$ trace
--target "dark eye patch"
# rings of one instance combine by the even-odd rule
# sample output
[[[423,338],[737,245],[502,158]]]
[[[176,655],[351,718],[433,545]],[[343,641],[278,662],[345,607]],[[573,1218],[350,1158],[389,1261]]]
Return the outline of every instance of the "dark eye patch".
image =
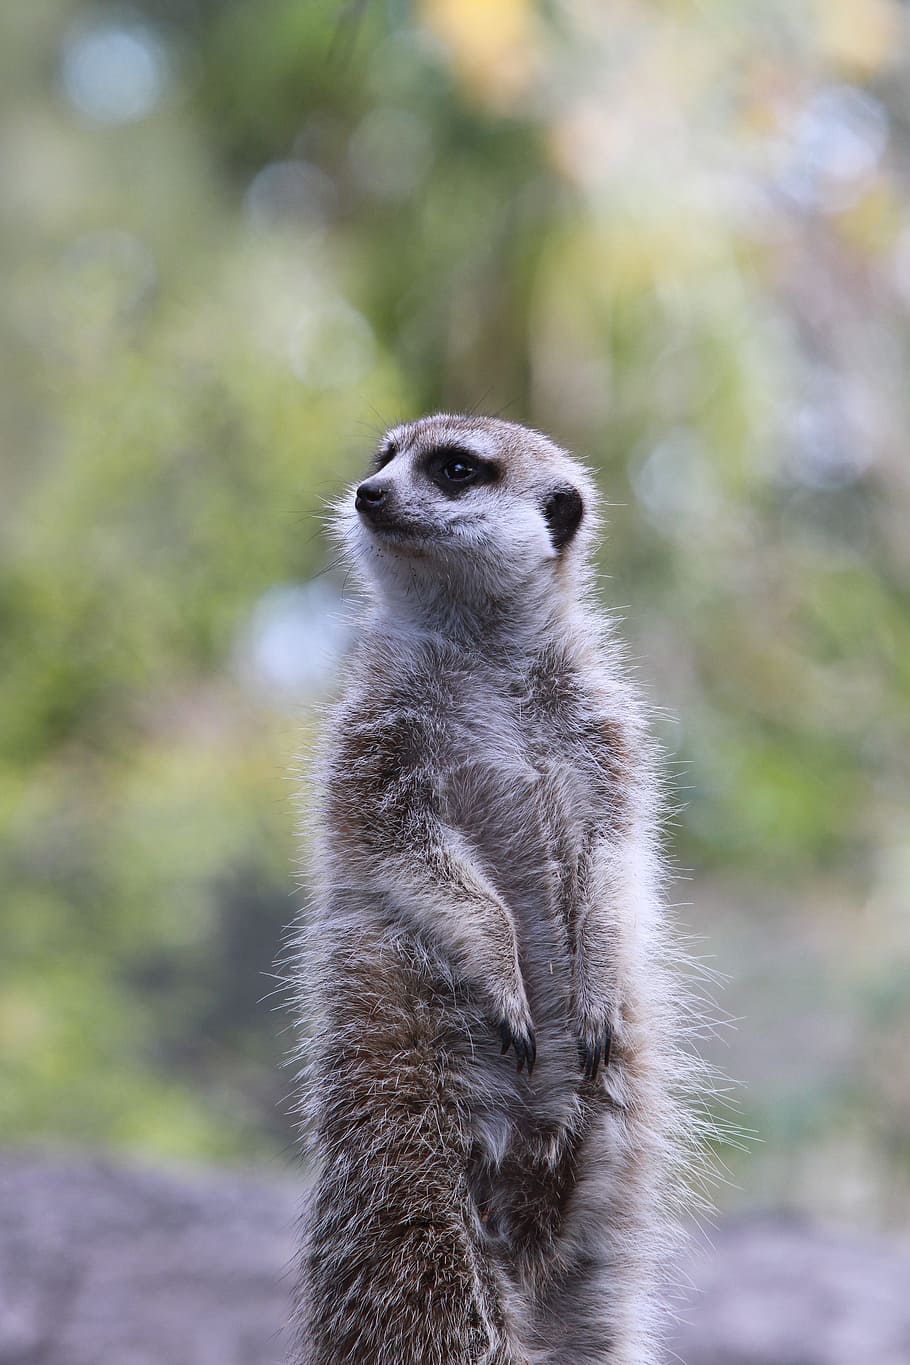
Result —
[[[377,472],[386,466],[395,456],[398,452],[398,447],[394,441],[387,441],[381,446],[374,459],[374,468]]]
[[[453,444],[434,448],[425,454],[422,461],[422,467],[433,483],[445,494],[455,497],[470,488],[496,482],[500,476],[500,468],[497,463],[481,457],[470,450]]]

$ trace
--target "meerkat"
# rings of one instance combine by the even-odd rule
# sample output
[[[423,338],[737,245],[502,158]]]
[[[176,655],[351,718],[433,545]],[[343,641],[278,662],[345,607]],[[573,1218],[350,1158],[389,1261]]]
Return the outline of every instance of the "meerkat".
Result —
[[[381,442],[372,471],[338,506],[335,528],[369,595],[339,701],[330,716],[316,783],[315,892],[303,934],[299,1005],[310,1021],[302,1087],[316,1175],[305,1217],[298,1302],[297,1365],[644,1365],[658,1360],[663,1264],[675,1241],[674,1198],[694,1125],[680,1096],[693,1072],[682,1038],[679,982],[662,902],[660,791],[654,748],[608,621],[592,603],[592,556],[599,525],[596,489],[587,469],[541,434],[502,420],[441,414],[396,427]]]

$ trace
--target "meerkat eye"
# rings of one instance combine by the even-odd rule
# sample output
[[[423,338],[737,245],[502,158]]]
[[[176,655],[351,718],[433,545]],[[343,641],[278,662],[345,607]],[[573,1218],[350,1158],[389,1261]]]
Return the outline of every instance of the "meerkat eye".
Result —
[[[430,479],[440,490],[450,496],[456,496],[476,485],[495,482],[499,476],[499,469],[495,462],[476,456],[470,451],[453,445],[438,447],[427,453],[424,467]]]
[[[463,458],[455,457],[447,461],[442,467],[442,474],[450,482],[462,483],[473,477],[477,471],[477,467]]]

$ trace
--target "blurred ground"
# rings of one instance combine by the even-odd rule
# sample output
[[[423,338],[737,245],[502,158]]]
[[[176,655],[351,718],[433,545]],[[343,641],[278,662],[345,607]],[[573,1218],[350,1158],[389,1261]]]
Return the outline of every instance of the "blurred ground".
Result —
[[[300,1185],[290,1179],[184,1169],[179,1172],[93,1161],[7,1156],[0,1163],[0,1362],[4,1365],[277,1365],[287,1344],[294,1223]],[[692,1365],[906,1365],[910,1343],[910,1248],[873,1239],[853,1240],[801,1223],[767,1217],[725,1221],[711,1236],[712,1247],[693,1250],[682,1272],[697,1286],[669,1340],[673,1358]]]

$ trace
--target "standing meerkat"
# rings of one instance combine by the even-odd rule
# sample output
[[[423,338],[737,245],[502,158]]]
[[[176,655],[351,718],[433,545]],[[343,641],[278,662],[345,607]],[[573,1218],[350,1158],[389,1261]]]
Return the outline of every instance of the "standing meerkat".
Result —
[[[694,1064],[681,1043],[680,985],[660,898],[659,805],[653,748],[608,626],[590,601],[591,557],[598,525],[596,492],[588,471],[543,435],[509,422],[438,414],[391,430],[379,448],[372,473],[337,508],[336,528],[371,597],[328,729],[316,790],[315,896],[303,936],[299,991],[309,1024],[304,1105],[317,1170],[305,1222],[298,1312],[300,1365],[641,1365],[658,1360],[656,1321],[664,1262],[675,1241],[674,1198],[694,1124],[680,1098]]]

